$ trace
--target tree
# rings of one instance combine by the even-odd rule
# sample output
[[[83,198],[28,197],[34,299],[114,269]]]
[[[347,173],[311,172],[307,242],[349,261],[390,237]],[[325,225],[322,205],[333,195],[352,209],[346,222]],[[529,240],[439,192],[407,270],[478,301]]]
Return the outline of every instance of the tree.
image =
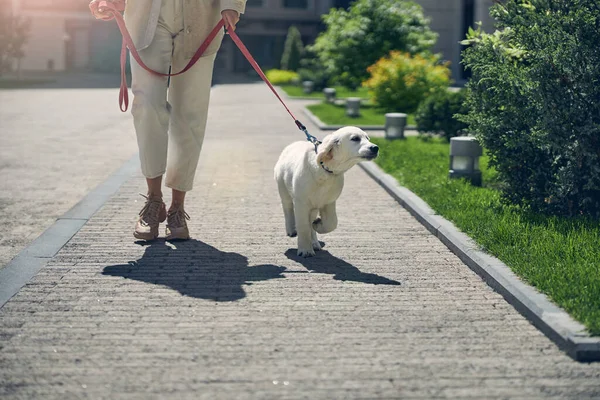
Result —
[[[307,48],[301,60],[298,72],[300,81],[313,81],[315,91],[320,91],[329,85],[331,78],[327,73],[316,54],[308,47]]]
[[[420,104],[415,115],[415,119],[418,132],[424,135],[437,134],[441,135],[445,140],[449,141],[453,137],[460,136],[468,126],[463,122],[454,117],[458,114],[464,114],[468,112],[465,103],[466,91],[462,90],[455,92],[444,90],[431,95]]]
[[[300,66],[300,62],[304,52],[304,46],[302,42],[301,35],[297,27],[290,25],[284,46],[284,50],[281,61],[281,68],[284,70],[297,71]]]
[[[600,101],[600,53],[597,48],[600,41],[600,6],[596,0],[508,0],[493,6],[492,15],[497,19],[499,30],[491,34],[471,31],[465,43],[471,46],[464,51],[464,63],[474,73],[468,85],[467,107],[470,111],[462,118],[479,137],[490,155],[491,161],[504,184],[504,198],[513,203],[551,214],[600,216]]]
[[[323,19],[327,29],[319,35],[312,48],[318,56],[328,75],[335,77],[340,84],[350,88],[356,88],[368,77],[367,68],[394,50],[416,54],[430,50],[437,40],[437,34],[431,31],[428,25],[429,21],[424,15],[421,7],[411,1],[399,0],[356,0],[348,10],[340,9],[332,9]]]
[[[17,63],[17,69],[20,70],[20,61],[25,55],[23,49],[28,40],[31,26],[30,20],[23,18],[12,13],[9,5],[4,0],[0,4],[0,75],[12,70],[15,59]]]

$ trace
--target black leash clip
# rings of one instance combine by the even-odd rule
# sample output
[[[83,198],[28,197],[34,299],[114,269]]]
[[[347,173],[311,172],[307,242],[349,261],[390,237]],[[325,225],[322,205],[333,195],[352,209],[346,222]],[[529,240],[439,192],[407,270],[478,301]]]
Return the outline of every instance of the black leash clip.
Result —
[[[307,140],[313,144],[315,148],[315,153],[317,153],[317,149],[318,147],[321,143],[317,138],[309,133],[307,129],[299,120],[295,120],[295,122],[298,127],[301,131],[303,131],[306,136]]]

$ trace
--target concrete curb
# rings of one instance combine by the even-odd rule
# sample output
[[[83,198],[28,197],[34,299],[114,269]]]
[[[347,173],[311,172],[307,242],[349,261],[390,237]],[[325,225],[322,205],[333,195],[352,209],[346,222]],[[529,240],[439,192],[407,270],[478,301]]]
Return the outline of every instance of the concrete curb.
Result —
[[[313,124],[314,124],[321,130],[330,131],[334,131],[340,129],[346,125],[328,125],[323,122],[315,115],[311,111],[305,108],[303,110],[305,114]],[[385,125],[356,125],[361,129],[365,131],[380,131],[385,130]],[[407,125],[405,129],[408,130],[412,130],[416,129],[416,126],[411,125]]]
[[[62,216],[27,247],[9,262],[0,272],[0,308],[14,296],[40,269],[44,267],[85,224],[118,190],[125,181],[130,178],[137,169],[139,164],[139,159],[137,153],[107,179],[99,185]]]
[[[378,183],[401,205],[406,209],[422,224],[437,237],[470,268],[485,280],[487,284],[504,297],[511,305],[572,358],[582,362],[600,361],[600,337],[592,337],[586,333],[584,326],[570,317],[565,311],[555,305],[545,296],[532,287],[522,282],[503,262],[481,251],[474,241],[455,227],[451,222],[438,215],[421,199],[411,191],[399,185],[395,178],[381,170],[374,162],[364,162],[359,164],[364,171]]]

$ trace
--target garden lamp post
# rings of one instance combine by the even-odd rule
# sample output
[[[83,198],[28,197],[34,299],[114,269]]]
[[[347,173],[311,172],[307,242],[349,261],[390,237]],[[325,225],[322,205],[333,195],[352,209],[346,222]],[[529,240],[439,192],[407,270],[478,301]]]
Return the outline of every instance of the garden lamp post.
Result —
[[[360,116],[360,105],[361,99],[356,97],[352,97],[347,99],[346,104],[346,114],[347,116],[356,118]]]
[[[406,126],[407,118],[407,114],[403,113],[385,113],[385,138],[390,139],[400,139],[404,138],[404,130]]]
[[[449,174],[450,178],[465,178],[469,180],[473,186],[481,186],[482,181],[481,172],[479,168],[479,158],[482,154],[482,148],[478,142],[474,137],[455,137],[450,139],[450,169]]]
[[[314,82],[312,81],[304,81],[303,84],[303,90],[305,94],[309,94],[313,92],[314,86]]]
[[[336,89],[334,88],[324,88],[323,91],[325,98],[328,103],[334,103],[336,98]]]

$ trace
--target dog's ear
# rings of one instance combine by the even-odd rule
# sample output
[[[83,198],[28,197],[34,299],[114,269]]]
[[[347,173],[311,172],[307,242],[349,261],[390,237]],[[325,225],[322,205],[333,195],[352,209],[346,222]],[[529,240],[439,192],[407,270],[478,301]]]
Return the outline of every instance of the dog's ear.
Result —
[[[339,139],[330,137],[328,137],[318,146],[317,155],[317,163],[325,162],[330,161],[333,157],[333,152],[336,146],[339,145]]]

